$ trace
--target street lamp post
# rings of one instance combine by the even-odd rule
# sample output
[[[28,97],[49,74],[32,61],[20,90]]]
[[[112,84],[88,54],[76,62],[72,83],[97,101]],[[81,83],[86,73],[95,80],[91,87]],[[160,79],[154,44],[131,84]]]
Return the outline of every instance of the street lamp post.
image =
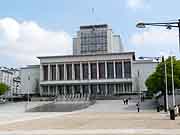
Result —
[[[175,106],[175,98],[174,85],[174,75],[173,71],[174,73],[173,68],[174,68],[173,65],[173,56],[171,56],[171,69],[172,75],[171,73],[172,77],[172,90],[173,102],[173,106]]]
[[[178,44],[179,48],[179,52],[180,50],[180,19],[176,20],[178,21],[172,22],[158,23],[144,23],[142,22],[137,24],[136,27],[139,28],[144,28],[149,25],[150,26],[155,26],[166,27],[167,29],[178,28],[178,38],[179,36],[178,40],[179,46]],[[174,80],[173,76],[174,78],[173,71],[173,64],[172,55],[171,58],[171,65],[172,79],[172,87],[173,101],[173,105],[175,105],[175,101],[174,90]]]
[[[29,89],[28,87],[27,94],[27,108],[28,110],[29,102]],[[28,84],[30,80],[30,75],[28,75]]]
[[[164,67],[165,71],[164,69],[165,75],[165,86],[164,99],[164,103],[165,101],[164,106],[167,106],[165,108],[165,112],[167,112],[168,108],[168,92],[167,79],[167,68],[165,60],[164,62]]]
[[[180,19],[176,20],[178,21],[172,22],[158,23],[147,23],[141,22],[136,25],[137,28],[146,28],[146,26],[155,26],[166,27],[167,29],[178,28],[178,33],[179,41],[178,39],[179,45],[179,52],[180,50]]]

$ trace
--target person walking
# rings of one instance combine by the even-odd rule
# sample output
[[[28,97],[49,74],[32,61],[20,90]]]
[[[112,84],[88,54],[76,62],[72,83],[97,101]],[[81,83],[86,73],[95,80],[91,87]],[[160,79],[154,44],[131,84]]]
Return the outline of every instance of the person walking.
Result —
[[[125,104],[126,100],[127,99],[123,99],[123,103]]]
[[[140,106],[139,101],[136,105],[137,111],[140,112]]]
[[[128,99],[126,99],[126,104],[128,104]]]

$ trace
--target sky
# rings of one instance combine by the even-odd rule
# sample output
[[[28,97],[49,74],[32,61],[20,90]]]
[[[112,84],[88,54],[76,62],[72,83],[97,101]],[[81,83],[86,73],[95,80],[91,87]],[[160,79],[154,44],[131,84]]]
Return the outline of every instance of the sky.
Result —
[[[180,1],[178,0],[112,0],[23,0],[1,0],[0,5],[0,66],[15,67],[20,67],[33,64],[39,64],[39,60],[36,56],[55,55],[65,55],[72,54],[72,38],[75,37],[80,25],[99,24],[108,24],[112,27],[114,34],[120,34],[125,51],[135,51],[136,57],[142,56],[147,57],[156,57],[164,55],[174,55],[179,58],[178,37],[178,29],[167,30],[166,28],[156,27],[148,27],[144,29],[139,29],[135,27],[138,22],[164,22],[175,21],[180,18],[180,7],[179,9]]]

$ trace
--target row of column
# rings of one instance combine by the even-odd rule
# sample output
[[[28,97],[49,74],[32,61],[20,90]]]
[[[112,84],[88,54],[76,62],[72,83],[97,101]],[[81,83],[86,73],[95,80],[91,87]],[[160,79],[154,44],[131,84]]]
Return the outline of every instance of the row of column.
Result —
[[[98,84],[94,85],[95,87],[96,85],[96,89],[92,89],[91,85],[85,85],[88,87],[88,91],[87,92],[84,88],[83,90],[83,85],[78,85],[80,86],[80,90],[79,92],[83,95],[88,94],[92,95],[94,94],[99,95],[98,93],[103,93],[101,92],[105,93],[100,95],[105,95],[105,96],[108,95],[121,93],[125,93],[132,92],[132,85],[130,82],[128,88],[129,89],[128,92],[126,87],[125,89],[125,85],[122,83],[121,85],[118,89],[117,86],[119,84],[110,84],[112,85],[112,89],[108,89],[108,85],[106,84],[104,84],[104,88],[103,90],[101,89],[100,88]],[[59,93],[63,93],[63,95],[67,95],[67,86],[65,85],[60,88],[56,85],[55,85],[52,90],[50,85],[47,86],[42,86],[41,87],[41,95],[59,95]],[[74,95],[76,93],[74,85],[67,85],[72,87],[71,91],[72,95]],[[45,90],[45,87],[48,89]],[[121,87],[123,88],[121,89],[120,87]],[[46,90],[48,91],[46,92],[45,92]],[[94,91],[95,93],[92,92]],[[60,91],[62,92],[59,92]],[[111,94],[108,94],[109,93]]]
[[[88,66],[88,79],[91,80],[91,62],[87,62]],[[83,80],[83,70],[82,65],[83,63],[81,62],[77,64],[80,64],[80,80]],[[41,63],[40,70],[40,79],[41,81],[44,80],[43,71],[43,66]],[[75,74],[74,65],[77,63],[72,63],[72,80],[75,80]],[[113,63],[113,69],[114,73],[113,75],[115,79],[116,77],[116,61],[112,61]],[[51,80],[51,67],[50,69],[51,64],[48,64],[48,80]],[[99,79],[99,63],[97,60],[96,64],[97,80]],[[69,64],[67,63],[62,64],[64,65],[64,80],[67,80],[67,77],[66,64]],[[56,65],[56,80],[59,80],[59,75],[58,64],[53,64]],[[105,79],[108,78],[107,73],[108,72],[107,69],[107,61],[104,61],[105,67]],[[123,60],[121,61],[122,65],[122,78],[124,78],[124,62]]]

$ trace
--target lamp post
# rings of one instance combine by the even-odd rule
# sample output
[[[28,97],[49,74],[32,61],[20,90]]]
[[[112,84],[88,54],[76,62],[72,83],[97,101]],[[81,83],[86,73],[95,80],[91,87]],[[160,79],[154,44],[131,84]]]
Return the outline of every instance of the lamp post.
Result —
[[[173,106],[175,106],[176,105],[175,101],[175,97],[174,86],[174,74],[173,67],[174,69],[173,64],[173,56],[171,56],[171,71],[172,75],[171,73],[172,77],[172,90],[173,102]]]
[[[179,41],[178,39],[179,45],[179,52],[180,50],[180,19],[178,19],[178,20],[174,22],[170,22],[156,23],[145,23],[143,22],[137,23],[136,27],[139,28],[146,28],[146,26],[154,26],[165,27],[170,30],[173,28],[178,28],[178,33]]]
[[[29,100],[29,89],[28,87],[27,94],[27,108],[28,110]],[[30,80],[30,75],[28,75],[28,84]]]
[[[136,27],[139,28],[144,28],[149,25],[150,26],[156,26],[165,27],[170,30],[173,28],[178,28],[178,38],[179,36],[178,40],[179,46],[178,44],[179,48],[179,52],[180,50],[180,19],[176,20],[178,21],[171,22],[159,23],[144,23],[142,22],[137,24]],[[172,87],[173,101],[173,105],[175,105],[175,101],[174,90],[174,80],[173,76],[174,78],[173,71],[173,64],[172,55],[171,58],[171,65],[172,79]]]

